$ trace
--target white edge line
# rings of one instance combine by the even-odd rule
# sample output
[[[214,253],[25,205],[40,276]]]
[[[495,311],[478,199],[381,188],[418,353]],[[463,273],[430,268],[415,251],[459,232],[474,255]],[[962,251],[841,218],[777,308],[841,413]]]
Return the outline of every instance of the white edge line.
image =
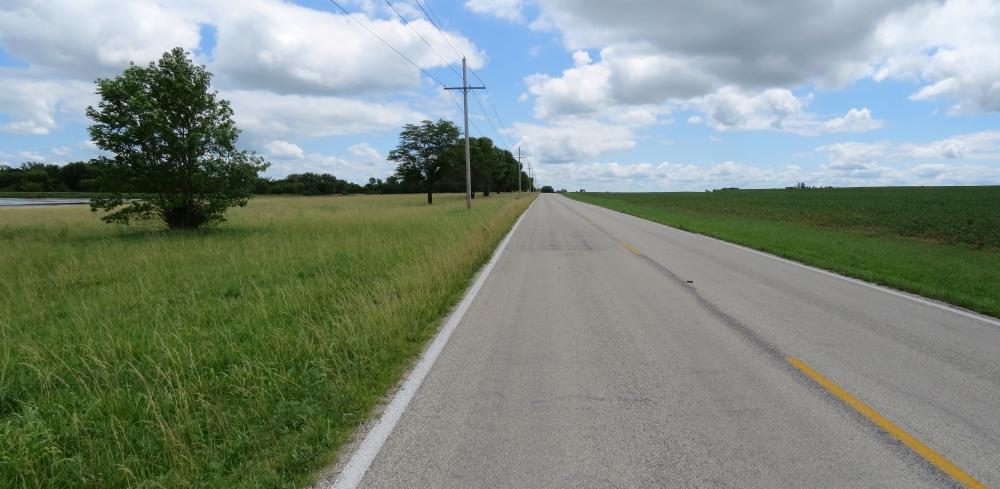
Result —
[[[473,285],[458,306],[446,324],[437,334],[432,343],[385,410],[377,423],[367,435],[344,469],[337,477],[330,489],[355,489],[361,481],[389,435],[412,399],[455,329],[462,319],[498,260],[521,221],[533,205],[534,200],[519,218],[499,245]]]
[[[955,306],[927,299],[914,295],[832,272],[744,246],[701,234],[684,230],[658,222],[588,203],[574,200],[576,202],[612,212],[668,228],[675,231],[706,239],[737,248],[756,254],[767,257],[829,276],[839,278],[860,285],[947,311],[997,326],[1000,326],[1000,322],[992,318],[959,308]]]

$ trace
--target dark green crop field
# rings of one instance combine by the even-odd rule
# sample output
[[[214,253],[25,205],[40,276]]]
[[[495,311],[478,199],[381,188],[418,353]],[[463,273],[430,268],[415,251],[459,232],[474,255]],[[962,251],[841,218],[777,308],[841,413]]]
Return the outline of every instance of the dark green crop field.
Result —
[[[735,216],[766,220],[801,223],[826,227],[883,233],[939,241],[964,243],[989,247],[1000,247],[1000,186],[982,187],[897,187],[757,190],[719,190],[712,192],[641,193],[599,193],[586,196],[641,205],[645,207],[670,209],[701,214]]]
[[[983,187],[907,187],[751,190],[720,190],[712,192],[643,193],[569,193],[567,197],[732,242],[853,277],[929,297],[994,316],[1000,317],[1000,186]]]

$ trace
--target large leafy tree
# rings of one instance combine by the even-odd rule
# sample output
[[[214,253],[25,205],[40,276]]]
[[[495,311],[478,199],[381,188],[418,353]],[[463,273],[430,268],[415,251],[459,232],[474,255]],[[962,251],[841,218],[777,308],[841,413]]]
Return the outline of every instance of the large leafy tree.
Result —
[[[497,149],[493,144],[492,140],[486,137],[480,137],[478,138],[470,138],[470,161],[472,185],[473,191],[477,190],[482,191],[484,197],[488,197],[494,185],[495,176],[495,172],[497,165]]]
[[[507,191],[512,191],[517,189],[517,161],[509,150],[501,148],[496,148],[497,158],[497,163],[494,169],[494,186],[496,192]]]
[[[147,67],[131,65],[118,78],[97,80],[97,93],[101,98],[97,108],[88,107],[86,114],[96,122],[88,130],[98,148],[113,154],[114,158],[100,157],[95,161],[102,171],[100,188],[111,193],[109,197],[94,199],[91,205],[92,211],[103,210],[111,213],[102,217],[103,221],[127,224],[132,220],[162,219],[169,228],[195,228],[225,221],[224,214],[229,207],[244,206],[253,195],[258,173],[270,166],[261,157],[235,147],[240,132],[232,120],[233,112],[228,102],[217,97],[217,93],[210,88],[211,73],[202,65],[195,65],[181,48],[175,48]],[[126,193],[147,194],[139,200],[125,200]]]
[[[455,149],[461,132],[452,122],[440,119],[436,122],[422,121],[419,125],[407,124],[400,134],[398,146],[389,152],[388,160],[398,163],[396,175],[408,183],[420,185],[427,193],[428,204],[432,204],[432,195],[435,185],[457,162]]]

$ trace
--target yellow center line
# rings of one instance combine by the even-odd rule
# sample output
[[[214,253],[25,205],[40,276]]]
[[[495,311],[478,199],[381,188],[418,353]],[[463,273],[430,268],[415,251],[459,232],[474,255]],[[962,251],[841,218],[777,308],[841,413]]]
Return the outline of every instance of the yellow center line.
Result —
[[[641,255],[641,252],[640,252],[626,243],[625,242],[621,242],[621,243],[623,246],[637,255]]]
[[[594,225],[594,224],[591,220],[587,219],[586,220],[589,224]]]
[[[987,487],[957,466],[875,411],[826,378],[815,371],[803,362],[795,358],[786,358],[789,362],[839,398],[870,419],[881,428],[899,440],[954,479],[970,488],[983,488]]]

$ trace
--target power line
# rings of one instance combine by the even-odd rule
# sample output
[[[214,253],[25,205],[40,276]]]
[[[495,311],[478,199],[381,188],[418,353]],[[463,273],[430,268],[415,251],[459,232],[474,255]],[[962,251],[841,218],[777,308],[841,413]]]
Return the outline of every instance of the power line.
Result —
[[[464,110],[461,104],[457,100],[453,94],[449,91],[450,92],[447,92],[451,97],[460,110]],[[480,137],[484,137],[484,133],[478,129],[478,128],[470,118],[470,123],[480,136]]]
[[[455,54],[458,54],[465,58],[465,54],[459,52],[459,50],[445,35],[440,26],[444,25],[439,18],[429,2],[426,0],[424,2],[429,10],[434,14],[434,18],[438,20],[436,24],[429,14],[427,14],[427,10],[424,10],[423,6],[420,5],[420,0],[413,0],[424,14],[437,31],[445,41],[447,41],[449,46],[455,50]],[[493,132],[497,133],[497,137],[499,137],[501,142],[505,147],[509,143],[508,151],[512,147],[514,147],[514,142],[507,133],[507,127],[504,126],[503,119],[500,118],[500,114],[497,110],[496,106],[493,102],[493,96],[487,88],[486,91],[486,96],[489,97],[490,106],[493,110],[493,114],[497,115],[497,120],[500,124],[500,127],[504,130],[502,137],[499,131],[496,130],[496,127],[493,127]],[[490,116],[483,107],[483,103],[479,101],[479,97],[477,96],[475,101],[479,103],[479,107],[482,109],[487,121],[490,121],[491,127],[494,122],[490,120]],[[476,79],[485,87],[486,83],[471,67],[469,70]],[[505,137],[508,138],[506,142],[502,141]],[[387,4],[389,0],[385,0]]]
[[[434,11],[427,0],[423,0],[424,3],[431,12],[437,21],[436,25],[431,19],[432,26],[433,25],[437,28],[439,33],[440,33],[456,52],[456,54],[460,54],[462,58],[466,58],[465,54],[453,44],[449,39],[450,36],[445,36],[441,27],[443,27],[443,23]],[[427,12],[420,6],[420,0],[414,0],[421,9],[427,16]],[[428,16],[428,20],[430,20],[430,16]]]
[[[416,68],[439,84],[446,87],[447,85],[432,75],[408,58],[386,41],[375,33],[334,0],[329,0],[336,6],[358,24],[392,50]],[[452,66],[417,32],[387,0],[385,0],[387,5],[397,14],[404,24],[411,28],[424,43],[454,72],[458,74]],[[456,54],[460,54],[459,51],[444,34],[442,30],[428,17],[428,19],[435,28],[456,52]],[[484,135],[482,131],[478,129],[474,122],[469,122],[482,138]],[[492,122],[482,105],[476,96],[477,101],[492,126]],[[428,2],[427,6],[440,24],[440,20]],[[464,110],[461,105],[453,95],[449,93],[452,99],[459,108]],[[426,16],[427,12],[420,6],[419,1],[415,1]],[[500,138],[500,133],[496,130],[494,125],[494,130]],[[473,73],[476,78],[482,82],[481,78]],[[498,115],[497,117],[503,127],[503,125]],[[496,112],[495,107],[493,112]]]
[[[501,126],[504,131],[504,136],[507,137],[507,141],[511,144],[511,147],[515,146],[508,133],[497,111],[493,102],[493,98],[488,89],[484,89],[489,99],[490,104]],[[485,86],[486,84],[473,71],[473,75]]]
[[[451,65],[451,64],[446,61],[416,30],[395,8],[388,0],[384,0],[387,5],[393,10],[406,26],[408,26],[431,50],[434,54],[438,56],[440,60],[453,71],[457,76],[462,76]],[[438,28],[434,25],[435,29]]]
[[[402,57],[412,65],[432,79],[443,86],[447,86],[446,85],[408,58],[362,23],[334,0],[329,0],[347,15],[360,25],[366,30],[381,41],[387,46]]]
[[[490,119],[488,114],[482,104],[477,95],[473,91],[473,94],[478,104],[481,108],[483,112],[494,131],[500,139],[501,145],[502,143],[509,152],[510,148],[507,144],[503,139],[503,138],[492,123],[491,119]]]

